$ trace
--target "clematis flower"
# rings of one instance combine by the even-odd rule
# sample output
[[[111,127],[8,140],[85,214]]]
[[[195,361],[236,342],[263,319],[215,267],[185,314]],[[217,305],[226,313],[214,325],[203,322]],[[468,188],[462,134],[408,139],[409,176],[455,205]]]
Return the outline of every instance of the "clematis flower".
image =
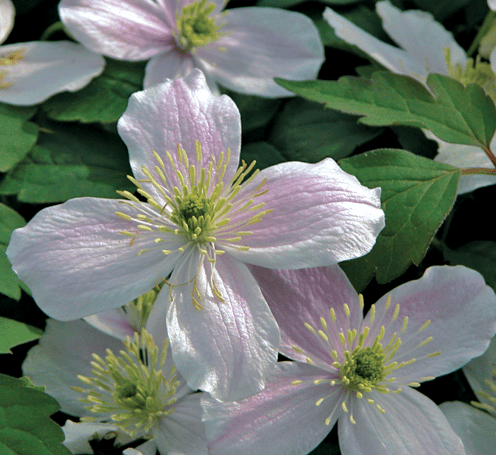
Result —
[[[64,412],[81,418],[83,423],[75,424],[69,423],[63,428],[67,438],[65,443],[73,453],[88,453],[89,436],[96,432],[100,437],[114,431],[119,445],[127,445],[132,441],[144,440],[135,448],[145,455],[152,455],[158,450],[161,455],[174,454],[207,454],[206,439],[202,422],[200,400],[204,393],[193,393],[172,363],[165,326],[149,319],[146,329],[140,333],[136,332],[124,342],[97,329],[82,320],[66,322],[48,320],[46,330],[38,345],[30,350],[23,364],[23,373],[31,378],[34,384],[45,386],[47,392],[59,402]]]
[[[261,393],[239,402],[222,403],[207,397],[202,402],[210,454],[307,454],[319,444],[338,420],[339,445],[343,455],[439,455],[464,454],[463,445],[437,406],[430,399],[413,389],[424,382],[457,369],[486,349],[496,329],[496,296],[479,273],[464,267],[430,267],[421,279],[401,285],[372,305],[366,316],[362,316],[363,302],[339,267],[294,270],[268,270],[257,267],[250,267],[280,326],[282,337],[280,352],[296,362],[281,362]]]
[[[231,98],[214,96],[209,90],[202,72],[195,69],[188,77],[165,83],[133,95],[118,125],[119,132],[128,147],[136,186],[147,203],[127,192],[120,193],[128,200],[80,198],[41,211],[22,229],[14,231],[7,252],[14,269],[29,287],[40,308],[55,319],[68,320],[82,317],[120,306],[161,283],[166,283],[152,310],[153,317],[167,323],[174,362],[192,389],[208,390],[220,399],[244,398],[263,389],[267,372],[275,366],[280,338],[278,327],[255,281],[244,262],[271,268],[298,268],[331,264],[363,255],[370,251],[385,221],[380,205],[380,189],[370,190],[362,186],[356,178],[344,173],[331,158],[316,164],[286,162],[249,175],[254,163],[238,167],[240,148],[240,114]]]
[[[393,6],[387,0],[376,3],[377,14],[381,17],[384,30],[400,47],[387,44],[372,36],[329,8],[325,10],[324,17],[334,30],[337,36],[347,42],[356,46],[386,68],[395,73],[410,76],[425,84],[427,77],[430,73],[437,73],[456,78],[465,84],[472,82],[481,85],[492,98],[496,100],[496,89],[494,72],[496,68],[496,53],[491,60],[491,66],[484,62],[467,59],[465,52],[454,39],[452,34],[434,19],[431,14],[418,10],[402,11]],[[494,169],[494,166],[484,151],[477,147],[444,142],[429,132],[424,131],[428,137],[438,143],[438,154],[434,160],[462,168],[483,168]],[[496,176],[482,175],[461,175],[457,194],[462,194],[484,186],[496,184]],[[491,150],[496,150],[496,139],[491,142]]]
[[[324,59],[323,47],[317,30],[312,21],[302,14],[274,8],[249,7],[232,9],[222,12],[228,0],[62,0],[59,6],[59,13],[62,21],[72,35],[87,48],[112,58],[132,61],[149,60],[145,72],[144,88],[148,88],[169,78],[185,77],[194,67],[204,71],[211,90],[217,92],[217,83],[235,91],[268,97],[295,96],[272,81],[274,77],[298,80],[315,78]]]
[[[56,42],[36,42],[18,43],[0,46],[0,102],[16,105],[30,105],[40,103],[55,94],[64,91],[77,91],[86,85],[103,71],[105,65],[105,61],[102,56],[87,50],[81,45],[66,41]],[[13,26],[15,11],[11,0],[0,0],[0,44],[4,42]]]

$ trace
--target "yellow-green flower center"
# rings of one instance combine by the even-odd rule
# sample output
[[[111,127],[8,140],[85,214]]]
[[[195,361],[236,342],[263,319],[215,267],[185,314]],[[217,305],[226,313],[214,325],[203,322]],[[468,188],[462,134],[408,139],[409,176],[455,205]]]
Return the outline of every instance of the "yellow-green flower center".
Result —
[[[175,391],[178,383],[173,366],[169,372],[166,379],[162,370],[166,359],[167,339],[160,353],[150,334],[143,330],[141,334],[135,333],[134,342],[129,337],[124,344],[125,348],[117,356],[108,348],[105,360],[94,353],[92,364],[94,377],[77,376],[82,381],[93,389],[73,388],[78,391],[86,394],[88,398],[80,400],[89,404],[88,409],[95,413],[109,414],[114,423],[132,436],[142,436],[147,434],[154,425],[158,423],[160,419],[175,412],[173,407]],[[82,421],[98,421],[101,419],[83,416]],[[102,419],[108,418],[103,415]]]
[[[157,289],[153,289],[140,296],[122,307],[121,308],[126,315],[129,322],[131,324],[135,331],[140,332],[145,326],[159,291],[161,289],[157,284]]]
[[[224,35],[218,31],[225,25],[217,22],[222,15],[210,17],[217,5],[206,0],[200,0],[183,7],[180,14],[176,13],[176,19],[178,35],[176,39],[178,47],[185,52],[194,52],[194,49],[216,41]]]
[[[470,83],[474,83],[482,87],[489,96],[496,102],[496,76],[491,69],[490,64],[481,61],[480,56],[475,59],[468,59],[465,69],[458,63],[454,65],[451,60],[451,54],[449,49],[445,47],[445,57],[449,75],[463,84],[466,85]]]
[[[348,355],[346,359],[341,366],[341,379],[346,382],[349,389],[356,390],[363,389],[363,387],[367,387],[371,388],[376,386],[380,382],[384,380],[386,371],[384,365],[385,355],[379,344],[375,347],[357,347],[352,353]]]

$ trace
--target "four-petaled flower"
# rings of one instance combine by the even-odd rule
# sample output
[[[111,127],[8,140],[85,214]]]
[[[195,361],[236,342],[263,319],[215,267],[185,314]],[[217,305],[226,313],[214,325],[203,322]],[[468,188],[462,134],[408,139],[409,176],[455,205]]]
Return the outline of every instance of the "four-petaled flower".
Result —
[[[384,30],[401,48],[383,42],[363,30],[328,7],[323,16],[334,29],[337,36],[349,43],[356,46],[386,68],[395,73],[410,76],[424,83],[430,73],[439,73],[456,78],[465,84],[473,82],[481,85],[493,99],[496,99],[496,77],[494,73],[496,66],[496,51],[490,65],[484,62],[468,59],[463,49],[454,39],[452,34],[448,31],[427,12],[418,10],[402,11],[393,6],[387,0],[376,3],[377,14],[381,17]],[[483,168],[494,169],[494,165],[484,151],[478,147],[444,142],[429,132],[425,132],[427,136],[437,142],[439,147],[435,160],[461,168]],[[458,195],[481,187],[496,184],[496,176],[488,175],[462,175],[458,187]],[[496,150],[496,136],[490,144],[492,150]]]
[[[280,352],[297,362],[281,362],[261,393],[237,403],[221,403],[207,397],[202,401],[209,451],[213,455],[230,454],[303,455],[314,449],[324,438],[337,420],[340,447],[343,455],[445,455],[464,454],[463,445],[437,406],[429,399],[412,388],[436,377],[454,371],[485,350],[496,329],[496,296],[479,273],[464,267],[430,267],[421,279],[401,285],[372,305],[366,316],[362,316],[363,302],[338,266],[297,270],[267,270],[252,266],[251,271],[258,282],[280,326],[282,337]]]
[[[133,61],[150,60],[146,67],[144,84],[146,88],[166,80],[185,76],[195,67],[203,71],[212,90],[216,92],[216,82],[235,91],[269,97],[290,96],[295,95],[273,82],[274,77],[298,80],[315,78],[324,59],[324,52],[317,29],[309,18],[299,13],[272,8],[249,7],[232,9],[222,12],[227,0],[62,0],[59,7],[61,20],[75,38],[91,50],[113,58]]]
[[[250,174],[253,166],[244,164],[238,169],[241,129],[239,112],[230,97],[212,95],[200,70],[193,70],[187,78],[174,80],[134,94],[117,128],[128,147],[136,186],[141,199],[128,192],[120,192],[127,200],[80,198],[41,211],[23,228],[13,232],[7,254],[20,278],[28,285],[41,309],[56,319],[71,320],[121,306],[161,283],[165,284],[152,311],[153,317],[167,323],[174,362],[192,389],[202,389],[223,400],[245,398],[263,389],[266,376],[276,362],[280,336],[276,321],[245,263],[272,268],[299,268],[326,265],[361,256],[369,252],[385,222],[380,205],[380,189],[368,190],[330,159],[314,164],[287,162]]]
[[[67,41],[58,42],[33,42],[9,44],[0,47],[0,102],[16,105],[30,105],[40,103],[56,93],[67,91],[77,91],[86,85],[103,71],[106,62],[102,56],[87,50],[84,46]],[[8,0],[0,0],[0,44],[5,41],[13,27],[15,11],[12,2]]]

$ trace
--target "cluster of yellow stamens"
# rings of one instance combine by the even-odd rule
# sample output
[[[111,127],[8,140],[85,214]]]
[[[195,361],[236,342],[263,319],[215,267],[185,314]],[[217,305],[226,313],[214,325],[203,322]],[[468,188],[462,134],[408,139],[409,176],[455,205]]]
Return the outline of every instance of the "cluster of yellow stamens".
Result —
[[[19,49],[5,55],[0,55],[0,66],[10,66],[15,64],[19,61],[24,58],[25,54],[25,50]],[[4,77],[8,72],[3,69],[0,73],[0,88],[7,88],[13,85],[13,82],[3,82]]]
[[[352,410],[348,409],[348,402],[353,406],[352,396],[361,399],[365,398],[369,404],[374,405],[379,412],[384,413],[384,409],[366,394],[374,390],[381,393],[400,393],[402,389],[398,386],[391,391],[389,384],[395,382],[396,378],[391,375],[394,371],[414,363],[417,359],[413,358],[408,361],[397,362],[393,360],[402,343],[400,337],[407,329],[409,318],[405,316],[399,333],[394,332],[388,342],[384,340],[387,328],[398,318],[400,307],[398,303],[395,308],[388,324],[380,326],[379,334],[372,341],[369,337],[370,330],[369,326],[362,327],[360,333],[350,325],[350,310],[348,305],[344,304],[344,313],[346,317],[346,326],[344,330],[339,326],[334,308],[330,308],[331,332],[328,327],[328,319],[320,318],[321,328],[315,328],[305,322],[305,327],[321,341],[325,344],[334,362],[330,365],[336,370],[337,378],[331,379],[321,379],[314,381],[316,385],[320,384],[339,385],[346,391],[341,407],[349,416],[351,422],[355,423]],[[373,326],[376,316],[376,308],[373,304],[370,309],[370,325]],[[338,334],[340,346],[332,346],[330,333]],[[429,319],[416,331],[416,335],[424,330],[431,324]],[[422,347],[432,341],[432,336],[419,343],[418,347]],[[391,298],[388,298],[382,315],[387,312],[391,304]],[[320,406],[331,394],[317,400],[316,405]],[[307,355],[306,362],[314,366],[314,361]],[[419,382],[410,382],[408,386],[419,387]],[[297,346],[292,346],[296,352],[303,354],[302,350]],[[420,381],[425,381],[435,379],[432,377],[422,377]],[[431,357],[437,356],[441,352],[434,352],[426,356]],[[331,423],[331,415],[325,420],[326,426]],[[363,310],[363,299],[360,295],[360,305]],[[293,384],[299,384],[303,381],[297,380]]]
[[[489,388],[491,390],[492,394],[485,391],[477,391],[478,394],[486,399],[492,403],[492,405],[487,403],[483,403],[472,401],[471,404],[476,407],[484,410],[491,413],[496,417],[496,383],[492,381],[496,378],[496,370],[491,370],[491,376],[493,380],[485,379],[484,382]]]
[[[263,210],[264,203],[256,204],[254,200],[267,192],[262,190],[265,180],[245,194],[239,195],[243,187],[251,182],[258,173],[257,169],[243,182],[253,169],[255,162],[248,166],[244,161],[225,188],[223,180],[230,160],[230,151],[220,153],[218,163],[212,155],[206,166],[204,164],[201,144],[196,141],[196,163],[191,163],[184,149],[178,145],[177,152],[178,163],[175,162],[170,152],[166,151],[167,167],[159,155],[153,151],[157,163],[152,172],[146,166],[141,169],[147,178],[139,181],[130,176],[127,177],[137,186],[138,193],[146,199],[148,203],[144,203],[128,191],[118,191],[118,193],[129,200],[121,202],[134,208],[138,213],[134,216],[120,212],[115,212],[119,217],[136,223],[136,231],[121,231],[121,234],[131,237],[131,247],[137,238],[152,237],[152,242],[148,242],[148,247],[138,250],[138,256],[159,247],[165,241],[172,245],[171,234],[177,237],[177,249],[161,249],[163,254],[180,253],[196,248],[201,256],[196,273],[191,277],[193,302],[197,309],[201,309],[201,297],[196,289],[196,275],[203,264],[205,258],[212,264],[211,273],[212,278],[217,256],[226,252],[217,246],[224,245],[246,252],[250,247],[238,244],[244,237],[253,234],[245,228],[260,221],[262,217],[273,210]],[[160,203],[143,188],[143,183],[152,184],[164,202]],[[215,295],[222,300],[221,296],[211,277],[211,286]],[[172,186],[170,172],[180,182],[180,186]],[[237,222],[231,219],[236,216]],[[157,246],[150,248],[151,243]]]
[[[92,370],[94,377],[77,376],[82,381],[93,389],[73,388],[74,390],[84,393],[88,396],[80,401],[89,404],[88,409],[95,413],[106,414],[112,419],[112,423],[120,427],[133,437],[146,435],[157,422],[164,417],[174,412],[175,392],[179,383],[175,374],[175,367],[171,368],[166,379],[162,370],[165,363],[168,339],[160,350],[154,343],[150,334],[143,330],[141,334],[135,333],[134,340],[128,339],[124,344],[125,348],[116,355],[108,348],[105,360],[93,353]],[[102,418],[83,417],[81,421],[101,421]]]
[[[139,333],[144,328],[159,291],[161,290],[158,286],[157,289],[153,289],[140,296],[122,307],[120,308],[126,315],[129,322],[134,329]]]

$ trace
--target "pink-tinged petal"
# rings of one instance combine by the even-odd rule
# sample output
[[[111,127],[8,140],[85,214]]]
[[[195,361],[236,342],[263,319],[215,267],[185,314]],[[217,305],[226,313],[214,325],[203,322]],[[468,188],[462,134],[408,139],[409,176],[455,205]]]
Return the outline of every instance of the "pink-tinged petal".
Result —
[[[83,46],[67,41],[57,42],[33,42],[12,44],[0,47],[0,55],[6,55],[19,51],[23,56],[14,64],[0,68],[5,72],[2,83],[13,84],[0,90],[0,102],[16,105],[30,105],[40,103],[56,93],[67,91],[77,91],[86,85],[103,71],[105,64],[103,57],[87,50]]]
[[[423,65],[428,73],[436,73],[447,74],[447,67],[444,53],[445,49],[449,49],[451,54],[451,60],[453,64],[459,63],[464,67],[467,60],[464,49],[457,44],[452,34],[436,21],[430,13],[418,10],[402,11],[392,5],[387,0],[376,4],[377,13],[382,19],[383,28],[394,41],[410,55]]]
[[[318,367],[328,370],[334,360],[331,356],[331,351],[340,344],[338,332],[360,327],[362,319],[362,311],[357,293],[340,267],[336,265],[331,267],[311,268],[295,270],[277,270],[253,266],[249,268],[260,287],[281,330],[281,341],[280,352],[288,357],[302,362],[306,361],[307,355]],[[308,323],[315,331],[322,330],[329,339],[329,344],[321,336],[314,334],[303,324]],[[330,308],[334,309],[336,316],[336,324],[332,323]],[[343,304],[347,304],[351,314],[347,319]],[[303,352],[299,353],[293,349],[293,345],[299,347]],[[328,330],[322,325],[321,318],[325,320]]]
[[[452,428],[462,440],[465,450],[466,455],[487,455],[493,453],[496,443],[496,419],[485,412],[465,403],[457,401],[458,402],[446,402],[441,404],[440,408],[446,417]]]
[[[406,386],[399,394],[384,394],[374,391],[367,395],[384,409],[385,413],[379,412],[374,404],[369,404],[366,399],[354,399],[351,411],[357,424],[352,424],[346,414],[339,419],[338,426],[339,442],[342,455],[465,455],[461,440],[452,429],[440,409],[429,398]]]
[[[207,455],[208,451],[204,425],[202,422],[202,414],[201,399],[208,394],[200,393],[190,394],[174,403],[174,411],[171,415],[164,417],[156,428],[152,429],[153,439],[160,454],[184,454]]]
[[[244,190],[239,193],[238,199],[252,191],[265,179],[268,179],[261,189],[268,191],[255,199],[255,204],[266,203],[262,210],[273,210],[260,221],[248,227],[253,234],[244,237],[240,244],[248,246],[249,251],[241,251],[222,244],[222,248],[243,262],[270,268],[291,269],[329,265],[364,255],[371,250],[379,233],[384,226],[384,214],[380,205],[380,188],[371,190],[361,185],[357,179],[341,170],[332,159],[328,158],[316,164],[290,162],[279,164],[263,170],[255,178]],[[230,216],[232,223],[240,222],[246,215],[244,211],[240,216]]]
[[[160,53],[173,46],[174,40],[168,16],[160,6],[151,0],[142,0],[138,2],[134,0],[62,0],[59,5],[59,14],[63,23],[73,37],[89,49],[93,51],[113,58],[136,61],[141,60],[146,60]]]
[[[63,444],[75,455],[92,453],[91,445],[87,442],[94,438],[95,434],[102,438],[109,433],[115,433],[117,436],[116,440],[117,444],[123,445],[131,442],[133,438],[122,431],[119,427],[105,423],[76,423],[68,419],[62,428],[64,432],[65,438]],[[153,441],[149,441],[137,447],[140,450],[127,449],[122,453],[125,455],[155,455],[157,450]],[[130,450],[134,450],[134,452],[127,452]]]
[[[23,374],[30,377],[34,384],[46,387],[46,392],[57,400],[62,407],[63,412],[77,416],[95,416],[83,407],[86,406],[77,399],[85,398],[84,394],[72,390],[71,386],[84,387],[83,383],[78,379],[76,375],[93,376],[91,364],[92,354],[96,353],[102,357],[106,356],[105,348],[109,348],[114,352],[119,352],[124,347],[119,339],[108,335],[92,327],[84,321],[61,322],[49,319],[44,334],[37,345],[30,350],[23,364]]]
[[[465,375],[472,389],[475,393],[480,401],[490,406],[494,407],[494,403],[489,398],[487,394],[490,396],[496,395],[491,390],[489,386],[485,381],[490,381],[494,383],[496,380],[496,374],[493,373],[496,371],[496,337],[493,337],[488,348],[484,353],[484,354],[471,360],[463,369]],[[496,418],[496,412],[494,414]]]
[[[133,337],[136,329],[135,329],[124,312],[121,308],[114,308],[100,313],[85,317],[84,320],[89,324],[103,332],[122,340],[126,340],[126,336]]]
[[[386,328],[385,343],[389,341],[395,331],[401,339],[401,346],[392,360],[400,362],[416,358],[416,362],[393,372],[398,382],[421,381],[423,377],[444,375],[461,367],[473,358],[482,354],[487,348],[496,331],[496,297],[494,291],[486,285],[482,276],[477,272],[462,266],[437,266],[428,268],[422,278],[404,284],[394,289],[376,303],[376,316],[368,339],[371,344],[383,324]],[[391,322],[397,304],[401,305],[397,319]],[[383,312],[388,296],[391,296],[391,305],[387,311]],[[409,318],[406,330],[401,333],[405,315]],[[370,311],[364,319],[364,325],[370,325]],[[430,319],[430,324],[423,331],[418,330]],[[433,338],[422,346],[419,345],[432,337]],[[429,358],[437,352],[441,353]]]
[[[193,390],[200,389],[211,393],[214,397],[223,401],[241,399],[259,392],[265,385],[266,376],[275,366],[280,339],[279,330],[275,320],[253,277],[245,265],[225,255],[218,257],[212,278],[224,301],[214,295],[210,284],[211,270],[204,264],[199,268],[195,283],[202,298],[198,302],[204,307],[200,310],[196,309],[192,301],[193,290],[186,284],[191,281],[196,269],[176,267],[170,280],[174,285],[172,292],[174,297],[167,314],[167,322],[174,363]],[[165,288],[159,296],[156,305],[160,303],[161,296],[169,297]]]
[[[173,253],[166,256],[153,244],[154,237],[138,235],[131,248],[130,238],[120,233],[122,231],[135,230],[135,224],[115,215],[116,211],[135,215],[134,209],[116,200],[89,198],[77,198],[60,205],[47,208],[41,211],[24,227],[13,232],[7,253],[15,271],[31,290],[37,303],[43,311],[52,317],[62,320],[75,319],[121,306],[149,290],[170,273],[181,253]],[[155,248],[138,256],[139,251],[147,247]],[[162,242],[163,248],[167,248],[167,242]]]
[[[217,41],[197,49],[197,55],[204,63],[209,73],[222,85],[238,92],[268,97],[294,96],[294,94],[278,85],[272,78],[277,77],[295,80],[315,79],[324,60],[324,52],[317,28],[309,18],[300,13],[273,8],[246,7],[230,9],[223,18],[225,25],[220,31],[226,34]]]
[[[178,178],[171,168],[166,152],[170,152],[176,166],[182,169],[177,157],[177,147],[179,143],[187,154],[192,163],[196,162],[195,141],[200,141],[202,148],[202,166],[207,166],[213,156],[218,164],[221,153],[226,154],[228,148],[231,152],[231,158],[224,177],[224,183],[228,183],[238,168],[241,139],[241,127],[239,111],[233,101],[227,96],[215,96],[210,92],[202,72],[194,68],[185,79],[171,80],[132,95],[127,108],[118,123],[119,133],[129,149],[131,166],[136,179],[147,179],[142,172],[142,165],[152,169],[158,164],[152,152],[157,152],[166,165],[166,174],[172,186],[181,186]],[[143,184],[148,191],[160,198],[160,193],[150,184]]]
[[[12,29],[14,24],[15,10],[13,3],[9,0],[0,0],[0,44],[4,42],[10,33]]]
[[[209,454],[214,455],[279,455],[283,454],[302,455],[309,453],[326,437],[336,421],[341,409],[341,389],[336,387],[329,391],[329,384],[314,385],[314,381],[325,378],[326,374],[313,366],[289,362],[279,362],[263,392],[239,402],[222,403],[210,398],[202,400],[204,411],[204,421],[209,443]],[[324,396],[328,396],[319,407],[316,402]],[[330,425],[326,425],[325,420],[332,414]],[[294,385],[293,381],[303,381]]]
[[[171,48],[166,52],[153,57],[148,63],[145,70],[145,76],[143,85],[145,89],[164,82],[168,79],[172,79],[181,78],[187,76],[194,66],[193,61],[190,54],[187,54],[178,52],[176,48]]]

